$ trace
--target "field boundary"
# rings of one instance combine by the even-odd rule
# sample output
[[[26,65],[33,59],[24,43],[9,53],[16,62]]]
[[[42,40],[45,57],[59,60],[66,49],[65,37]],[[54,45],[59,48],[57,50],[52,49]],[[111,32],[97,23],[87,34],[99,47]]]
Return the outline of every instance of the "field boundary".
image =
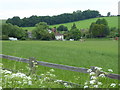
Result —
[[[85,68],[76,67],[65,65],[57,64],[40,61],[38,61],[34,60],[36,61],[32,60],[38,64],[36,65],[40,65],[48,67],[56,68],[66,70],[78,72],[83,73],[90,73],[86,71],[89,69]],[[12,60],[20,62],[29,63],[32,68],[32,65],[33,67],[32,62],[31,60],[36,58],[28,59],[22,58],[8,55],[0,54],[0,58],[9,59],[7,60]],[[109,74],[104,75],[109,78],[114,79],[120,80],[120,75],[118,74],[113,74],[109,73]],[[92,68],[96,67],[94,66],[90,67]],[[99,73],[103,73],[105,72],[101,72]]]

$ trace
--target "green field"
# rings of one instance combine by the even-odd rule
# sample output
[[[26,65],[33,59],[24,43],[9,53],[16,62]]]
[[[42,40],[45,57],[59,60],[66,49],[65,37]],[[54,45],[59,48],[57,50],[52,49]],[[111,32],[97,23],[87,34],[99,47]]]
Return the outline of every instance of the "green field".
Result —
[[[68,27],[69,30],[73,24],[74,22],[79,30],[80,29],[84,28],[85,29],[90,27],[88,26],[90,26],[92,22],[96,22],[97,19],[99,19],[103,18],[107,20],[108,22],[109,27],[118,27],[118,17],[98,17],[100,18],[96,18],[84,20],[73,22],[61,24],[54,25],[50,25],[50,27],[58,27],[60,25],[64,25]],[[23,29],[25,29],[26,31],[26,29],[31,31],[36,27],[23,27]]]
[[[24,58],[35,57],[37,60],[42,61],[59,64],[74,66],[79,67],[90,68],[90,66],[96,66],[101,67],[106,71],[109,69],[113,69],[114,73],[118,73],[118,43],[119,42],[110,40],[104,39],[106,40],[89,40],[84,42],[74,41],[2,41],[2,45],[3,45],[2,49],[2,53],[6,55],[10,55]],[[86,78],[88,78],[87,74],[63,70],[56,69],[55,68],[56,72],[55,74],[59,77],[58,78],[63,80],[70,81],[78,83],[78,82],[81,83],[85,82]],[[2,61],[5,67],[15,69],[16,67],[19,71],[22,67],[26,73],[26,69],[25,68],[27,64],[22,63],[20,64],[17,62],[7,60],[3,59]],[[51,68],[40,66],[39,65],[39,69],[38,73],[43,73]],[[75,77],[83,77],[79,79],[82,82],[75,80]],[[109,80],[107,82],[111,81],[111,79],[105,78]],[[115,81],[117,80],[112,80],[112,82]]]
[[[83,42],[76,41],[72,42],[68,41],[63,42],[59,41],[18,41],[14,42],[8,41],[4,41],[2,45],[3,45],[3,51],[2,53],[7,55],[11,55],[21,57],[27,58],[32,57],[36,57],[37,59],[37,60],[60,64],[69,65],[80,67],[85,67],[89,68],[91,66],[98,66],[102,67],[106,69],[111,68],[117,73],[117,60],[118,51],[117,53],[118,48],[117,46],[118,42],[116,41],[109,41],[105,40],[101,41],[97,41],[93,40],[95,41],[88,41],[81,43]]]

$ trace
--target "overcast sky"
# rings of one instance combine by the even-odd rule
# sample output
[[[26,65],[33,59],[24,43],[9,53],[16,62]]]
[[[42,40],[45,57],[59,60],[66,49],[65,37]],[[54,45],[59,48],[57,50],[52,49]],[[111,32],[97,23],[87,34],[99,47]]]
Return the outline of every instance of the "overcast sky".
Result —
[[[64,13],[72,13],[72,12],[77,10],[81,10],[83,11],[88,9],[92,10],[96,10],[101,11],[99,12],[103,15],[107,15],[107,12],[111,12],[112,15],[117,15],[118,13],[118,1],[120,0],[0,0],[0,19],[4,19],[11,18],[14,16],[19,16],[21,18],[25,17],[29,17],[33,15],[43,16],[50,15],[48,16],[56,15]]]

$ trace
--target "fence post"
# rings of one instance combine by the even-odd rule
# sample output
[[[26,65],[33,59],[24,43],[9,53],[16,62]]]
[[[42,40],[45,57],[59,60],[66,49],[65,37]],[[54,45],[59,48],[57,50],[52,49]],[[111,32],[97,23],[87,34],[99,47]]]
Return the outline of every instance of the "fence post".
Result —
[[[34,57],[30,57],[29,60],[29,69],[30,67],[29,75],[35,74],[36,70],[36,67],[35,67],[37,64],[37,62],[35,58]]]

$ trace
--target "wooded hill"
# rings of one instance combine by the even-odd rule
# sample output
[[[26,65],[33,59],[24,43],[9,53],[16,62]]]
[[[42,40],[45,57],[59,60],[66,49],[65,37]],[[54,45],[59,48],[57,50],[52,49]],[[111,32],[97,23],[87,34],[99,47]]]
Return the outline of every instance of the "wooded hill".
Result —
[[[58,24],[72,22],[82,20],[93,18],[99,17],[102,15],[98,12],[100,11],[92,10],[84,10],[86,11],[76,10],[78,11],[74,11],[73,13],[65,13],[60,15],[54,16],[37,16],[35,15],[34,17],[34,15],[30,17],[26,18],[25,16],[23,19],[20,19],[20,17],[16,16],[12,18],[10,18],[5,22],[10,23],[12,24],[15,25],[22,27],[31,27],[36,26],[34,25],[40,22],[45,22],[49,25],[53,25]]]

